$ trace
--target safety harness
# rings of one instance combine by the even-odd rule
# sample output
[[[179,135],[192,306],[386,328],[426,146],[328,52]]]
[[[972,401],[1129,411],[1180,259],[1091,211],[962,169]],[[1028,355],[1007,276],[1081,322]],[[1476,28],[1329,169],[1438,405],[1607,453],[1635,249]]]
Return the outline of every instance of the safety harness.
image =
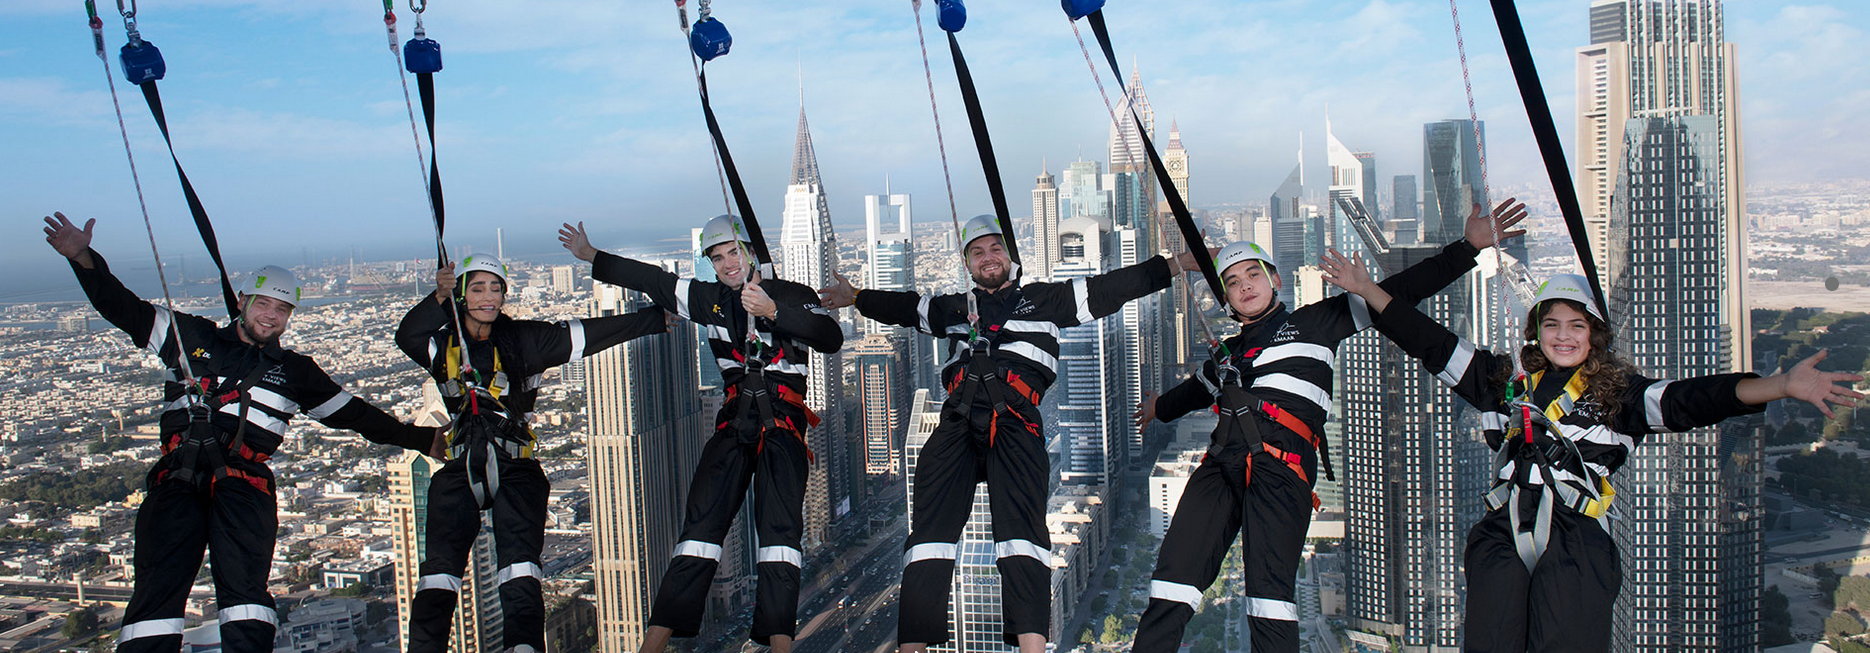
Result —
[[[993,362],[991,357],[1013,309],[1009,308],[993,319],[980,318],[975,321],[970,329],[968,363],[947,380],[946,386],[948,393],[956,398],[961,409],[969,412],[982,391],[992,408],[984,422],[974,421],[974,429],[987,431],[990,447],[996,442],[999,416],[1006,413],[1026,427],[1027,432],[1037,436],[1042,431],[1023,416],[1010,401],[1014,398],[1024,399],[1028,406],[1037,408],[1043,397],[1016,373],[1003,370]],[[1016,285],[1004,302],[1004,306],[1017,307],[1024,297]]]
[[[211,387],[210,379],[202,378],[189,384],[183,398],[188,404],[189,423],[185,431],[170,436],[162,445],[162,452],[168,463],[157,474],[157,483],[173,480],[212,492],[215,484],[226,478],[240,478],[266,494],[273,494],[271,480],[261,475],[247,473],[228,465],[229,454],[260,465],[271,457],[246,446],[244,439],[251,402],[250,390],[272,366],[268,358],[257,363],[245,377],[231,386]],[[231,438],[223,438],[224,431],[213,424],[213,417],[221,408],[238,401],[238,424]]]
[[[1560,435],[1559,421],[1572,410],[1584,392],[1584,377],[1580,369],[1573,374],[1557,397],[1541,410],[1528,400],[1546,372],[1542,371],[1530,376],[1526,393],[1520,398],[1509,402],[1506,408],[1520,412],[1520,425],[1507,430],[1494,459],[1495,484],[1484,496],[1489,511],[1506,506],[1513,527],[1516,550],[1530,573],[1548,547],[1554,502],[1594,519],[1602,519],[1617,494],[1608,480],[1584,470],[1585,478],[1595,481],[1593,490],[1585,493],[1558,478],[1557,472],[1564,464],[1582,459],[1573,441]],[[1533,521],[1522,520],[1520,501],[1525,488],[1514,479],[1499,479],[1500,472],[1516,459],[1525,459],[1536,466],[1526,474],[1540,473],[1540,498]],[[1538,439],[1534,434],[1534,426],[1541,428],[1547,437]]]
[[[499,461],[502,454],[511,459],[529,459],[533,457],[537,438],[526,425],[523,416],[515,416],[499,401],[510,389],[510,379],[504,371],[498,349],[494,348],[494,372],[483,385],[479,372],[463,366],[463,351],[458,337],[451,340],[445,355],[448,381],[438,385],[443,397],[463,400],[451,426],[448,443],[450,459],[465,458],[469,484],[479,507],[484,510],[490,507],[499,487]]]
[[[803,445],[806,441],[806,430],[818,426],[821,419],[806,403],[803,395],[788,386],[772,382],[765,374],[766,365],[784,360],[785,352],[781,346],[770,360],[736,350],[733,357],[743,365],[746,372],[740,381],[726,389],[726,400],[731,403],[737,402],[738,408],[732,420],[717,425],[717,430],[733,425],[744,441],[750,441],[756,445],[756,454],[763,452],[766,434],[773,429],[782,429],[796,436]],[[774,410],[773,401],[775,397],[797,409],[804,417],[804,425]],[[807,461],[815,464],[815,454],[806,446]]]
[[[1303,468],[1301,456],[1264,441],[1259,429],[1258,417],[1265,417],[1297,434],[1316,451],[1327,478],[1335,481],[1327,449],[1310,426],[1296,416],[1276,404],[1258,397],[1242,385],[1242,367],[1249,367],[1285,324],[1289,314],[1280,304],[1278,310],[1264,320],[1238,356],[1216,354],[1215,359],[1217,384],[1209,381],[1205,375],[1197,375],[1214,397],[1214,410],[1220,419],[1213,435],[1208,456],[1219,456],[1228,444],[1237,438],[1247,448],[1243,484],[1251,483],[1254,455],[1264,452],[1283,463],[1309,485],[1310,478]],[[1320,504],[1319,496],[1313,491],[1312,500],[1314,511]]]

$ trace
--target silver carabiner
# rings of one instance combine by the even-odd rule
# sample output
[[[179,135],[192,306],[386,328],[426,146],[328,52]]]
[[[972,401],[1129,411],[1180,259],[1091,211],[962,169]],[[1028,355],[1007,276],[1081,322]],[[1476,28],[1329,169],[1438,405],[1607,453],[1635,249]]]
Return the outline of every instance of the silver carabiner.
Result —
[[[136,0],[130,0],[128,9],[125,8],[124,0],[117,0],[118,10],[123,19],[129,45],[133,47],[141,47],[142,40],[136,26],[136,19],[137,11]]]
[[[410,0],[410,5],[411,11],[419,15],[425,11],[426,9],[427,0]]]

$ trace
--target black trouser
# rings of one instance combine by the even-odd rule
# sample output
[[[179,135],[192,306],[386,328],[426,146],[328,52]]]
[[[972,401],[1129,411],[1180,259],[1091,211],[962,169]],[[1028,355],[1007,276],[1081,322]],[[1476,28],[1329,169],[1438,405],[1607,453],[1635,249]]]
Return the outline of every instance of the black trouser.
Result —
[[[135,527],[134,588],[119,634],[119,652],[177,651],[181,648],[186,598],[202,563],[205,548],[210,557],[224,651],[271,651],[278,620],[273,599],[266,589],[278,527],[274,495],[242,478],[223,478],[211,492],[182,481],[154,482],[137,512]],[[271,472],[260,465],[241,465],[245,473],[258,476],[270,487]]]
[[[1144,653],[1178,651],[1184,630],[1202,599],[1202,592],[1213,583],[1237,534],[1243,542],[1245,596],[1232,599],[1244,602],[1253,650],[1257,653],[1293,652],[1299,650],[1295,580],[1312,509],[1312,486],[1274,456],[1262,452],[1254,458],[1251,483],[1245,482],[1244,449],[1234,449],[1228,454],[1206,456],[1188,481],[1160,549],[1150,588],[1150,601],[1140,621],[1133,651]],[[1290,443],[1283,439],[1275,444],[1289,451],[1301,451],[1307,479],[1315,475],[1316,463],[1308,445],[1284,446]]]
[[[758,541],[756,606],[749,638],[755,642],[767,646],[773,636],[795,636],[802,561],[803,501],[809,470],[808,449],[796,432],[778,427],[745,436],[730,424],[718,430],[706,444],[687,495],[683,530],[669,567],[660,582],[648,624],[669,628],[677,638],[698,635],[703,620],[707,596],[722,553],[722,545],[751,485],[754,491],[754,525]],[[803,423],[801,416],[793,415],[794,423]]]
[[[949,641],[951,579],[959,549],[958,542],[972,510],[977,484],[988,482],[996,565],[1002,580],[1003,640],[1015,646],[1018,634],[1050,635],[1050,538],[1045,522],[1049,462],[1037,410],[1022,400],[1016,409],[1024,420],[1007,413],[1000,414],[995,427],[990,409],[980,406],[960,408],[961,400],[950,398],[939,423],[920,452],[915,466],[911,530],[905,545],[898,642],[937,644]]]
[[[496,576],[504,619],[504,646],[509,649],[543,651],[545,646],[540,559],[550,485],[536,460],[513,458],[503,452],[498,456],[499,483],[490,506],[498,569]],[[411,601],[409,652],[446,651],[463,576],[481,526],[480,510],[469,484],[465,456],[448,461],[429,481],[428,492],[425,556],[419,567],[420,577],[415,598]]]
[[[1465,558],[1468,587],[1464,650],[1476,652],[1592,652],[1609,650],[1613,608],[1622,577],[1616,544],[1597,521],[1565,507],[1555,507],[1549,546],[1529,574],[1515,546],[1513,526],[1505,508],[1490,511],[1470,530]],[[1527,500],[1537,496],[1536,492],[1526,492]],[[1521,515],[1533,514],[1522,507]]]

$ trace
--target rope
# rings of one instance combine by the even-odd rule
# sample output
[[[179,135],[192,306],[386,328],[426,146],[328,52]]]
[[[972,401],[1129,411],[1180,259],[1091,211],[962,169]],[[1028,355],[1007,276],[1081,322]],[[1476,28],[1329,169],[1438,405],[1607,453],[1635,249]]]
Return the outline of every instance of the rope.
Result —
[[[165,307],[172,315],[176,313],[170,289],[166,279],[165,267],[162,261],[153,232],[153,227],[135,163],[119,101],[104,44],[101,19],[96,15],[93,0],[87,0],[86,5],[96,53],[103,66],[120,130],[139,205],[163,294]],[[170,319],[171,335],[177,343],[177,365],[187,382],[190,389],[200,388],[191,366],[183,354],[188,351],[179,328],[179,320]]]
[[[962,233],[958,218],[958,211],[954,197],[951,175],[949,168],[932,79],[932,70],[929,62],[920,13],[921,0],[911,0],[912,8],[915,19],[933,118],[951,213],[951,223],[955,232],[957,245],[964,249],[959,253],[963,276],[963,291],[968,301],[970,333],[970,341],[979,336],[977,331],[978,315],[977,300],[973,292],[965,287],[968,275],[966,267],[965,243],[961,242]]]
[[[1458,10],[1458,0],[1450,0],[1451,13],[1456,39],[1471,127],[1475,138],[1482,179],[1481,195],[1490,204],[1492,199],[1489,192],[1485,149],[1472,88],[1471,75],[1464,44]],[[1493,256],[1496,264],[1495,279],[1503,298],[1511,298],[1513,291],[1504,257],[1498,221],[1493,220],[1490,212],[1489,221],[1494,241]],[[1509,302],[1504,301],[1499,303],[1505,317],[1504,322],[1508,327],[1508,338],[1510,342],[1513,333],[1518,333],[1518,320]],[[1505,346],[1509,351],[1514,368],[1513,379],[1518,380],[1526,375],[1518,346]],[[1483,210],[1492,210],[1490,205]]]
[[[388,35],[389,48],[393,56],[393,61],[398,72],[404,97],[417,159],[419,176],[425,189],[429,186],[428,162],[421,145],[421,140],[413,108],[413,101],[409,92],[407,81],[407,72],[402,58],[396,26],[396,19],[391,8],[391,0],[386,0],[384,21]]]

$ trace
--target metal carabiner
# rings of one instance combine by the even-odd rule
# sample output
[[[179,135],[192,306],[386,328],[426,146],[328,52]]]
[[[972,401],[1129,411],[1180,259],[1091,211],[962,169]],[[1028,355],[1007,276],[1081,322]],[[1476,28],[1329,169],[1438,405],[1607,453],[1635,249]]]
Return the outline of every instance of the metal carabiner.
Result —
[[[423,13],[426,9],[427,0],[410,0],[410,7],[413,12],[419,15]]]
[[[128,38],[129,46],[134,47],[141,47],[142,40],[136,26],[136,19],[137,11],[136,0],[129,0],[129,8],[125,9],[124,0],[117,0],[118,11],[123,18]]]

